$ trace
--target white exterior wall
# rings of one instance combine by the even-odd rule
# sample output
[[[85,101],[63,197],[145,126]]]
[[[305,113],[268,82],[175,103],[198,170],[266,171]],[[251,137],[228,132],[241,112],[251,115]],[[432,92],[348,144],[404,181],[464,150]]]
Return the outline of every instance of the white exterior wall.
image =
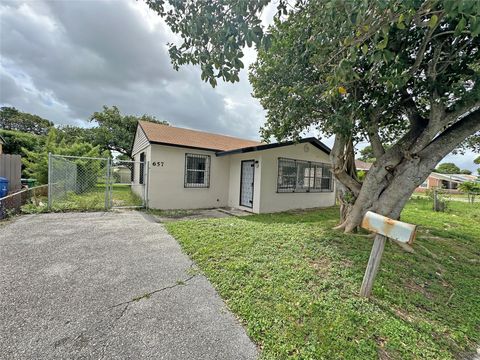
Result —
[[[278,158],[286,158],[325,163],[329,163],[329,157],[326,153],[309,143],[298,144],[254,152],[217,157],[213,151],[190,149],[186,148],[145,143],[142,130],[137,135],[134,147],[134,160],[139,161],[141,152],[145,152],[148,167],[145,181],[147,185],[147,207],[161,209],[196,209],[200,208],[233,207],[256,213],[278,212],[294,209],[301,209],[321,207],[327,207],[335,205],[335,192],[283,193],[277,193]],[[210,186],[206,188],[184,188],[185,164],[185,153],[210,155]],[[240,188],[241,160],[253,160],[259,162],[255,164],[253,208],[240,207]],[[137,163],[135,169],[135,185],[139,180],[139,168]],[[133,186],[134,191],[141,191],[144,187],[138,186]],[[153,166],[152,162],[159,163],[163,162],[163,166]]]
[[[148,204],[149,208],[164,209],[187,209],[208,208],[225,207],[228,203],[228,194],[230,165],[230,161],[229,157],[217,157],[214,152],[210,151],[191,149],[179,147],[152,144],[150,147],[151,151],[147,156],[147,161],[149,161]],[[186,153],[210,155],[210,186],[207,188],[184,188],[185,156]],[[163,166],[152,166],[153,162],[163,162]]]
[[[136,148],[138,149],[136,154],[133,154],[133,160],[135,161],[133,170],[134,172],[134,180],[131,189],[138,195],[143,198],[145,190],[143,186],[139,184],[140,176],[140,168],[139,164],[140,160],[140,155],[143,151],[145,154],[145,163],[146,161],[145,170],[146,174],[144,176],[144,185],[147,186],[147,191],[148,191],[149,169],[147,168],[147,164],[151,166],[150,162],[151,154],[151,146],[147,141],[147,146],[143,148]],[[148,203],[148,194],[147,192],[146,197]]]
[[[262,159],[260,167],[261,173],[260,207],[259,212],[264,213],[284,211],[294,209],[302,209],[320,207],[327,207],[335,205],[335,188],[332,192],[284,193],[277,193],[278,163],[278,157],[325,163],[330,164],[329,156],[324,152],[308,143],[280,147],[266,150],[260,152]]]
[[[132,155],[136,155],[139,152],[145,148],[150,145],[150,144],[144,132],[141,127],[138,124],[132,149]]]
[[[132,148],[132,153],[133,161],[135,161],[133,170],[134,174],[134,180],[131,188],[135,193],[143,198],[145,193],[144,186],[141,186],[139,182],[140,178],[140,168],[139,164],[140,160],[140,153],[145,152],[145,162],[149,165],[151,154],[151,146],[144,132],[138,124],[137,128],[134,141]],[[145,168],[146,173],[144,179],[144,184],[148,184],[148,169],[146,164]],[[147,192],[146,197],[148,203],[148,194]],[[148,185],[147,190],[148,192]]]

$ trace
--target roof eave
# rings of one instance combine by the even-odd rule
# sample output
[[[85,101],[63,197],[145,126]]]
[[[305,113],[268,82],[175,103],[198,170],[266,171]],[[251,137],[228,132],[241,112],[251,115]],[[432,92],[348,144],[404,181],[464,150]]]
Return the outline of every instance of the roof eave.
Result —
[[[312,137],[308,138],[304,138],[297,141],[289,141],[270,144],[266,144],[262,145],[246,147],[233,150],[223,151],[217,152],[215,156],[223,156],[243,153],[247,153],[256,151],[260,151],[292,145],[296,144],[305,143],[310,143],[322,151],[329,155],[332,150],[316,138]]]
[[[217,149],[201,147],[192,146],[180,144],[176,144],[163,142],[153,141],[149,141],[150,144],[175,147],[191,149],[198,150],[210,151],[215,152],[222,152],[222,150],[221,149]]]

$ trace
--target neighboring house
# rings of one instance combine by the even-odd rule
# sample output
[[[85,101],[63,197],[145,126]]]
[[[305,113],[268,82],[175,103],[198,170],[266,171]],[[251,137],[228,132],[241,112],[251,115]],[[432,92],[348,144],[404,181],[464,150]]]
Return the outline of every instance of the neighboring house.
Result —
[[[462,174],[451,174],[431,173],[428,177],[420,186],[415,189],[415,192],[424,192],[430,189],[444,189],[451,192],[456,192],[459,184],[465,182],[474,181],[472,182],[478,181],[478,177],[474,175]],[[362,170],[363,171],[368,172],[373,164],[369,163],[359,160],[355,160],[355,164],[358,171]]]
[[[371,168],[372,164],[356,159],[355,162],[355,164],[357,171],[364,171],[366,172]]]
[[[431,173],[425,181],[420,186],[415,189],[415,192],[424,192],[429,189],[443,189],[448,190],[453,192],[457,191],[458,185],[464,182],[477,181],[477,176],[473,175],[461,174],[451,174]]]
[[[3,145],[5,144],[5,140],[0,134],[0,156],[3,152]]]
[[[118,165],[113,167],[112,172],[114,178],[116,183],[127,184],[131,183],[132,179],[132,172],[130,167],[123,165]]]
[[[146,184],[146,199],[149,207],[160,209],[184,209],[229,207],[238,208],[256,213],[274,212],[293,209],[334,206],[335,202],[334,183],[329,163],[329,148],[315,138],[306,138],[296,142],[286,142],[269,144],[142,121],[138,125],[132,150],[132,154],[135,160],[134,184]],[[147,167],[138,162],[146,162]]]

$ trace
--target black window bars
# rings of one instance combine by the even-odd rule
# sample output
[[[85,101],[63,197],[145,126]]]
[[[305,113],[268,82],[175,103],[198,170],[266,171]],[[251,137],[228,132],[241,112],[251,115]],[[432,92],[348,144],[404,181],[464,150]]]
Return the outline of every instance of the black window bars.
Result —
[[[184,186],[186,188],[208,188],[210,184],[210,156],[198,154],[186,153],[185,156],[185,163]]]
[[[333,179],[330,164],[285,158],[278,158],[277,192],[281,193],[304,192],[333,192]]]

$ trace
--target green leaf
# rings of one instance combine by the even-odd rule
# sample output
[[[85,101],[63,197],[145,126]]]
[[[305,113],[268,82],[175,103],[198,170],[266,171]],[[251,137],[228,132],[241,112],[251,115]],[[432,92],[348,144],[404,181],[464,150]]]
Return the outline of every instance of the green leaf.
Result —
[[[433,15],[430,19],[428,23],[428,25],[430,28],[434,28],[436,25],[438,21],[438,17],[437,15]]]
[[[210,85],[211,85],[214,89],[217,84],[217,82],[215,78],[211,77],[209,80]]]
[[[464,17],[463,16],[457,25],[455,29],[455,36],[459,36],[464,29],[466,24],[466,21]]]
[[[385,38],[377,44],[376,48],[381,50],[385,49],[388,43],[388,37]]]
[[[363,44],[363,46],[361,48],[363,54],[366,55],[368,52],[368,46],[365,44]]]
[[[480,33],[480,20],[479,18],[475,18],[475,20],[471,23],[472,35],[474,37],[478,36]]]
[[[385,61],[388,62],[392,61],[394,58],[394,54],[390,51],[386,49],[383,52],[383,56]]]

